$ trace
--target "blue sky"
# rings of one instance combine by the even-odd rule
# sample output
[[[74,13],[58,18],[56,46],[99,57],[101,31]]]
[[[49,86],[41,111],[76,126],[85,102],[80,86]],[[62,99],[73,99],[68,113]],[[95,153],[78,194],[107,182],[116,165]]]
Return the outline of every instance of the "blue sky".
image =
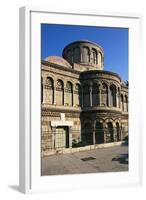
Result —
[[[113,72],[117,73],[121,76],[122,80],[128,80],[128,29],[124,28],[116,28],[88,26],[65,25],[49,24],[42,24],[41,27],[41,58],[43,59],[49,56],[62,56],[62,52],[64,47],[70,43],[77,40],[89,40],[98,44],[104,49],[104,70],[112,71]]]

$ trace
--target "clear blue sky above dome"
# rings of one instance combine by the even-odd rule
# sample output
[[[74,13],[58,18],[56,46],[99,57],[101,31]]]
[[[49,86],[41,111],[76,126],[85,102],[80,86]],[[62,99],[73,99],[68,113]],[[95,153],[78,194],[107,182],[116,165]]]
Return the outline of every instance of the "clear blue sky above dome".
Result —
[[[62,56],[62,52],[64,47],[70,43],[79,40],[89,40],[100,45],[103,49],[104,51],[104,70],[106,70],[114,72],[119,74],[123,80],[128,80],[128,29],[124,28],[101,27],[89,26],[66,25],[48,24],[42,24],[41,27],[41,58],[43,59],[49,56]]]

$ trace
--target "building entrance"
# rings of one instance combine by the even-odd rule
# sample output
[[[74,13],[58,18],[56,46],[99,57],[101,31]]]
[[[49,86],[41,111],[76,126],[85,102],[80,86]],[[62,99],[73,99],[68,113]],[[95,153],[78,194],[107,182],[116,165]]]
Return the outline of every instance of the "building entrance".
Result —
[[[69,148],[69,128],[66,126],[61,126],[56,128],[55,139],[55,149],[65,148]]]

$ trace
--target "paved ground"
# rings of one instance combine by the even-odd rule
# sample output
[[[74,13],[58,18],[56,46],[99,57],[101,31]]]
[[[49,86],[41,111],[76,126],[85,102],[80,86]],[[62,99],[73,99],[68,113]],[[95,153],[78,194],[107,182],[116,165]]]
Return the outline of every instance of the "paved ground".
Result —
[[[106,172],[127,171],[128,171],[128,147],[126,146],[114,146],[116,147],[111,147],[83,152],[79,152],[70,154],[57,155],[53,155],[48,157],[43,158],[42,163],[42,175],[51,175],[68,174],[89,173]],[[88,160],[89,156],[93,160]]]

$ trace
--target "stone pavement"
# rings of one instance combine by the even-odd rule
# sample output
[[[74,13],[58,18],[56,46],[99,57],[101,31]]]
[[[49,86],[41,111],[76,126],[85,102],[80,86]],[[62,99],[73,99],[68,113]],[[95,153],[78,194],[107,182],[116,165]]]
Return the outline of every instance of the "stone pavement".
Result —
[[[49,156],[42,159],[42,175],[49,175],[70,174],[88,173],[107,172],[128,171],[128,146],[124,145],[119,146],[111,147],[101,149],[97,149],[89,151],[84,152],[80,152],[68,154],[56,155]]]

